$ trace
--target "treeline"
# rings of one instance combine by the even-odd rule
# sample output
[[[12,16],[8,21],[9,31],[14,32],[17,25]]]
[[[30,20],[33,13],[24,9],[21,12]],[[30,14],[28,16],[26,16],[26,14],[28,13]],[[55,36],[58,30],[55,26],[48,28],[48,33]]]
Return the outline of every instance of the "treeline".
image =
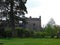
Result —
[[[44,28],[43,26],[41,31],[36,30],[32,30],[24,28],[19,27],[19,26],[14,28],[16,29],[14,30],[13,31],[9,25],[7,26],[5,26],[5,22],[1,23],[0,21],[0,38],[4,37],[3,38],[9,37],[7,38],[13,37],[13,34],[17,36],[16,37],[24,38],[28,37],[31,38],[29,37],[34,38],[60,38],[60,26],[53,23],[51,23],[55,21],[50,21]],[[17,32],[14,32],[15,31]]]
[[[60,30],[59,26],[55,26],[55,25],[52,27],[49,25],[47,26],[43,28],[42,27],[42,31],[38,31],[32,30],[27,29],[18,27],[15,28],[17,36],[15,37],[24,38],[31,38],[29,37],[34,38],[60,38]],[[14,37],[12,35],[12,33],[13,33],[11,29],[12,28],[5,28],[7,29],[0,28],[0,38],[4,37],[3,38],[9,37],[8,38]]]

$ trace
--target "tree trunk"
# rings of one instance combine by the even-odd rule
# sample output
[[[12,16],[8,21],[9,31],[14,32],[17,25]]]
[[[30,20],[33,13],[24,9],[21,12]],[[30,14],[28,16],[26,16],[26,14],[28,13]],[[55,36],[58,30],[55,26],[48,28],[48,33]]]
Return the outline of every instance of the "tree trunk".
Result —
[[[10,9],[11,7],[10,12],[10,22],[12,30],[12,36],[15,37],[17,36],[15,28],[15,22],[14,17],[13,8],[13,4],[14,6],[13,0],[11,0],[10,3],[11,4]]]

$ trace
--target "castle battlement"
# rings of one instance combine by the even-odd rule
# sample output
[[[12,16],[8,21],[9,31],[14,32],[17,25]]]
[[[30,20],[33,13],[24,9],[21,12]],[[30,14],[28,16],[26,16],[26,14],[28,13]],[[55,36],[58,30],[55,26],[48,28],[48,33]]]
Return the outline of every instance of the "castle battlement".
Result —
[[[37,31],[41,30],[41,16],[38,17],[40,18],[32,18],[31,16],[25,20],[27,21],[26,28],[27,28],[31,30],[37,30]]]

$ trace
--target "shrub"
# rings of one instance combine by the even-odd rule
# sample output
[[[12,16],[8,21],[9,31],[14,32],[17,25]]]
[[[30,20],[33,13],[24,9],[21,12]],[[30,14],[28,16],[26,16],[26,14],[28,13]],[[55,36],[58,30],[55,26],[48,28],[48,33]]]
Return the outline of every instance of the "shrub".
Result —
[[[16,28],[18,37],[30,37],[31,35],[31,31],[29,29],[21,28]]]
[[[12,31],[11,31],[7,30],[9,31],[5,31],[5,37],[12,37]]]
[[[5,28],[4,35],[4,37],[12,37],[12,32],[11,28]]]
[[[46,32],[35,32],[34,35],[35,38],[44,38],[46,34],[44,33]]]

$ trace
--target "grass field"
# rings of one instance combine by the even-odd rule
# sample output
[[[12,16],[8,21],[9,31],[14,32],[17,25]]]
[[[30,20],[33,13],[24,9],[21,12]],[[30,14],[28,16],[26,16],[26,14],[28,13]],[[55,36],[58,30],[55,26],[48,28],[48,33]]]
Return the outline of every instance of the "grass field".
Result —
[[[0,39],[0,43],[1,42],[5,43],[2,45],[60,45],[60,39],[46,39],[42,38],[44,39],[40,38],[23,38],[25,39],[17,38],[12,38],[10,39]]]

